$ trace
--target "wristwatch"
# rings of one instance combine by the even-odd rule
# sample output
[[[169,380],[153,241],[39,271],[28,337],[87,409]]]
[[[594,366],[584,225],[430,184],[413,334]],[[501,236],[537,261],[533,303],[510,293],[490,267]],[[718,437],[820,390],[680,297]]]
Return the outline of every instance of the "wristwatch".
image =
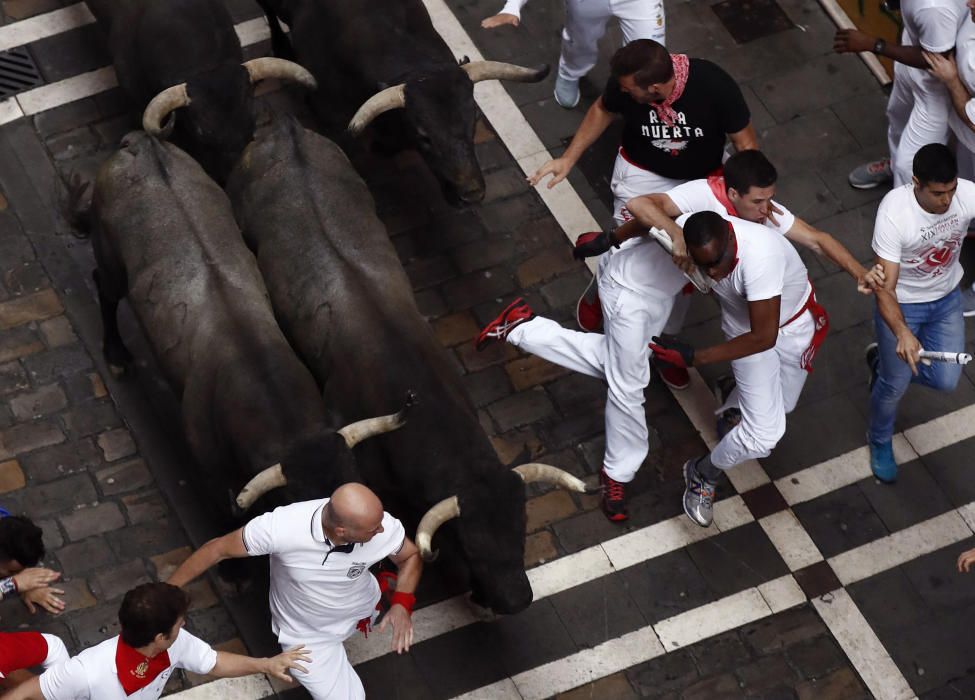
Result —
[[[884,51],[887,41],[881,37],[876,39],[872,51],[875,54],[880,55]]]

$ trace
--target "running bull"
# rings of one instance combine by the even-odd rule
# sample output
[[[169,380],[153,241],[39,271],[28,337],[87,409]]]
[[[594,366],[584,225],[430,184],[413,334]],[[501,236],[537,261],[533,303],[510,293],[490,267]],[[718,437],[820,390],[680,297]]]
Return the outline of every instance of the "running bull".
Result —
[[[143,116],[143,129],[156,136],[175,128],[174,141],[197,159],[211,176],[222,182],[245,146],[253,138],[255,123],[252,83],[270,77],[298,83],[313,90],[315,81],[308,71],[294,63],[274,58],[260,58],[245,62],[231,16],[221,0],[88,0],[87,4],[107,35],[109,48],[119,83]],[[174,126],[164,121],[174,110],[180,110]]]
[[[529,605],[533,595],[523,565],[526,521],[524,482],[545,481],[577,491],[585,491],[585,483],[558,468],[541,464],[525,464],[512,470],[502,465],[480,424],[459,376],[414,302],[411,286],[382,223],[378,220],[371,195],[341,150],[326,138],[305,130],[290,117],[279,120],[248,147],[228,181],[228,191],[245,240],[255,253],[281,327],[323,387],[325,404],[344,407],[351,415],[385,410],[409,387],[415,387],[423,400],[411,410],[408,427],[380,439],[367,450],[380,464],[387,492],[401,495],[415,515],[424,513],[415,538],[425,559],[433,559],[432,540],[439,526],[455,518],[454,529],[470,575],[473,601],[498,613],[516,613]],[[362,456],[359,467],[372,473]],[[282,478],[267,485],[291,483]]]
[[[344,120],[354,113],[348,127],[356,135],[384,112],[402,109],[400,126],[417,148],[442,184],[448,199],[455,203],[475,203],[484,199],[485,182],[476,158],[473,139],[477,113],[472,88],[479,81],[497,79],[536,83],[548,74],[549,67],[529,68],[494,61],[458,62],[435,29],[421,0],[328,0],[257,0],[268,16],[275,54],[292,55],[277,18],[289,24],[291,45],[295,58],[312,72],[319,82],[323,117],[334,118],[337,105],[348,105]]]
[[[269,474],[287,476],[289,487],[277,502],[299,501],[326,495],[343,482],[357,479],[352,448],[358,441],[403,424],[404,413],[361,421],[334,431],[314,378],[296,356],[278,326],[254,258],[241,239],[228,198],[193,159],[179,149],[138,131],[124,137],[120,150],[100,167],[84,220],[90,232],[97,266],[94,274],[104,327],[104,355],[113,372],[124,368],[132,359],[119,333],[116,310],[121,299],[127,297],[161,369],[181,402],[182,425],[189,447],[211,483],[228,520],[236,511],[226,491],[237,492],[246,482],[245,493],[265,491],[261,481]],[[80,186],[74,191],[77,209],[81,209],[84,192]]]

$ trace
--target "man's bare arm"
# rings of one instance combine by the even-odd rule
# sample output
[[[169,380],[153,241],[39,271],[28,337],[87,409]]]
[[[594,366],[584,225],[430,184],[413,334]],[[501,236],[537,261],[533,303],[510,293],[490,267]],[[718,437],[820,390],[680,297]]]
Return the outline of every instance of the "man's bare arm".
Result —
[[[0,697],[0,700],[45,700],[40,687],[40,678],[36,676],[31,679],[21,684],[12,690]]]
[[[241,558],[249,556],[243,542],[243,527],[226,535],[209,541],[192,554],[187,560],[183,562],[169,578],[168,583],[178,586],[183,586],[195,579],[207,570],[224,559],[233,558]]]
[[[735,133],[727,134],[736,152],[748,150],[758,150],[759,147],[756,133],[750,121],[745,128]]]
[[[786,235],[788,239],[807,248],[828,259],[851,275],[859,285],[863,285],[867,271],[840,242],[831,235],[812,226],[796,216],[795,222]]]
[[[553,175],[546,187],[551,188],[563,180],[585,151],[597,140],[613,121],[614,115],[603,107],[602,96],[593,103],[572,139],[569,146],[561,157],[549,161],[539,168],[528,180],[529,184],[534,187],[547,175]]]
[[[896,296],[896,285],[899,275],[899,264],[884,259],[877,256],[877,262],[883,267],[885,278],[883,286],[876,290],[876,301],[880,315],[897,340],[896,352],[901,359],[909,364],[913,373],[917,375],[917,364],[919,360],[920,343],[909,328],[906,323]]]
[[[748,302],[751,329],[746,333],[718,345],[696,351],[694,355],[694,366],[712,363],[730,361],[768,350],[775,346],[778,334],[781,297],[777,296],[769,299]]]

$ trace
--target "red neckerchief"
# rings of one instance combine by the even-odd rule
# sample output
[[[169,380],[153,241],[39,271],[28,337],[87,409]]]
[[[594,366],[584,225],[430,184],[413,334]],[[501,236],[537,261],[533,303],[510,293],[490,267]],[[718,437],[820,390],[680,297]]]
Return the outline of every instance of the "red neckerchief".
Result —
[[[725,209],[730,216],[738,217],[738,213],[728,197],[727,193],[726,184],[723,174],[720,170],[715,174],[709,175],[706,180],[711,191]]]
[[[676,120],[677,115],[672,106],[683,94],[689,76],[689,57],[684,54],[671,54],[675,80],[674,88],[669,97],[659,103],[651,103],[651,107],[655,110],[661,121],[668,126],[673,126]]]
[[[171,666],[168,652],[165,651],[151,658],[145,656],[123,642],[120,636],[117,644],[116,659],[115,657],[118,679],[127,697],[144,688],[154,681],[158,675]]]

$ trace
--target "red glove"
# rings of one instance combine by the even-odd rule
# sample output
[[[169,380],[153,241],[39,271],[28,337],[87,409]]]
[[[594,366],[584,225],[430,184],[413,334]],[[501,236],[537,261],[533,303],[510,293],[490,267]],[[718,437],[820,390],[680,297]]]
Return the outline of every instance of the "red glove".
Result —
[[[656,360],[681,368],[687,368],[693,366],[695,351],[693,347],[686,343],[675,339],[665,339],[657,336],[653,336],[649,347],[653,352]]]

